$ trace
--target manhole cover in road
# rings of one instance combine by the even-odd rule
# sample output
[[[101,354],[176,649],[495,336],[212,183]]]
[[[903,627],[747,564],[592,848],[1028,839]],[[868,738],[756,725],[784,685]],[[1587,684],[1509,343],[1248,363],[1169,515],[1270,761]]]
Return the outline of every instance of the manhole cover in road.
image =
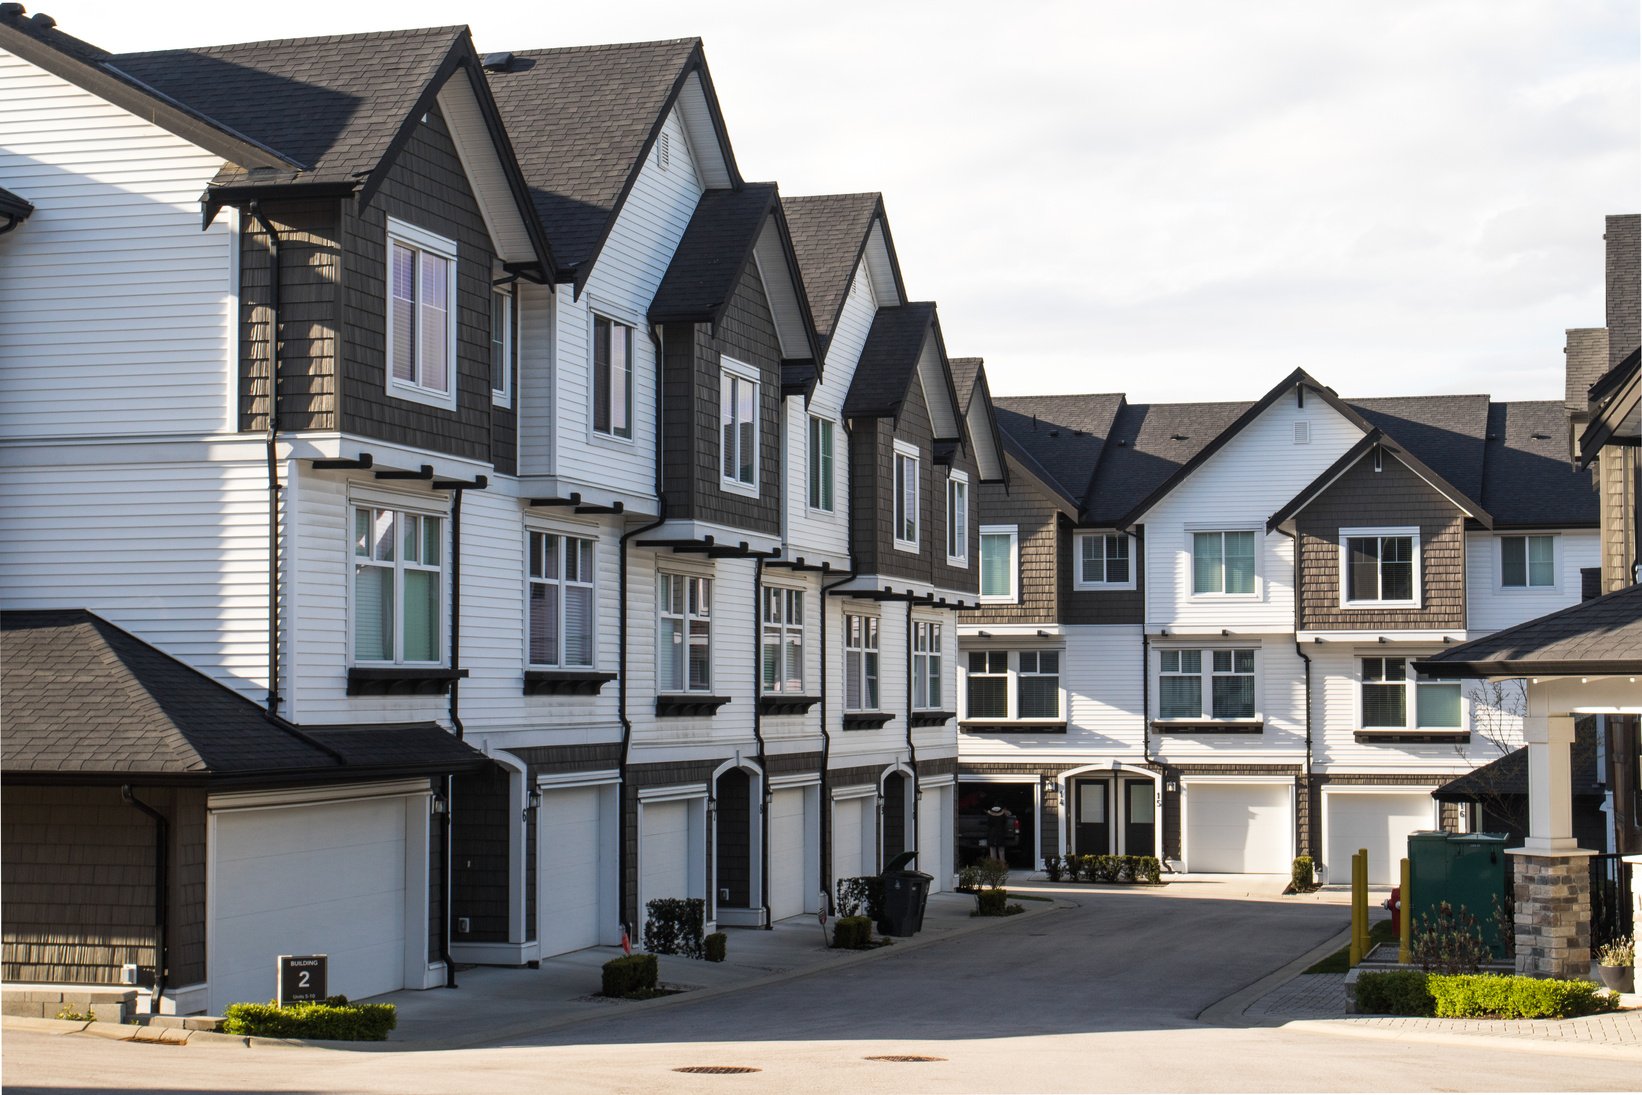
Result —
[[[914,1063],[941,1062],[947,1060],[941,1057],[918,1055],[880,1055],[866,1057],[865,1060],[898,1063]]]
[[[671,1071],[679,1073],[706,1075],[724,1075],[758,1073],[762,1070],[756,1067],[740,1066],[687,1066],[675,1068]]]

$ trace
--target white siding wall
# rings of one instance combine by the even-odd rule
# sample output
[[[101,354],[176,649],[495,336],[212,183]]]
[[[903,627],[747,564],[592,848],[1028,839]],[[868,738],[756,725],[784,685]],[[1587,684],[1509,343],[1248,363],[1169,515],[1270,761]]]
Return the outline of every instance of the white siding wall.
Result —
[[[830,604],[828,706],[834,728],[828,763],[835,768],[881,763],[887,765],[904,755],[907,729],[904,717],[907,697],[905,656],[907,636],[905,605],[894,602],[859,602],[833,597]],[[901,712],[879,729],[840,730],[838,720],[846,716],[845,699],[844,614],[879,615],[879,710],[886,712]]]
[[[1257,713],[1265,722],[1260,735],[1220,734],[1181,734],[1153,735],[1153,755],[1176,763],[1296,763],[1303,759],[1305,745],[1303,665],[1289,639],[1279,638],[1247,643],[1256,647],[1256,675]],[[1155,646],[1151,656],[1152,703],[1156,705],[1158,657]],[[1232,645],[1222,639],[1215,646]]]
[[[1154,633],[1159,628],[1279,632],[1293,630],[1293,540],[1279,533],[1264,534],[1265,521],[1328,467],[1363,435],[1360,430],[1314,394],[1300,408],[1292,392],[1285,394],[1144,516],[1147,563],[1147,621]],[[1255,529],[1257,536],[1256,597],[1193,597],[1191,581],[1191,531],[1215,529]],[[1294,444],[1294,423],[1310,422],[1310,444]]]
[[[798,573],[772,569],[765,572],[765,584],[787,588],[802,588],[805,601],[804,634],[804,678],[802,695],[819,697],[822,659],[820,632],[822,606],[819,597],[820,577],[813,573]],[[816,705],[801,715],[766,715],[762,720],[761,731],[770,752],[797,752],[818,750],[820,746],[820,706]],[[828,643],[835,641],[836,633],[828,630]]]
[[[203,433],[221,431],[231,422],[232,217],[227,214],[202,233],[198,199],[221,164],[220,159],[8,53],[0,51],[0,184],[33,202],[37,212],[0,242],[0,437]]]
[[[1557,586],[1550,589],[1503,589],[1500,585],[1499,535],[1485,531],[1468,531],[1466,564],[1468,627],[1472,633],[1503,629],[1579,603],[1581,596],[1581,568],[1600,566],[1599,533],[1595,530],[1566,530],[1557,534]]]

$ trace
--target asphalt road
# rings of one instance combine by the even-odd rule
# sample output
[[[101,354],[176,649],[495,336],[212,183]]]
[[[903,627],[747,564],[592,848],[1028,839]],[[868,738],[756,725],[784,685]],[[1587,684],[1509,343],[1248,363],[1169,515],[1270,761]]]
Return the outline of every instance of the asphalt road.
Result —
[[[1570,1056],[1568,1051],[1491,1038],[1447,1044],[1294,1030],[1218,1028],[1197,1023],[1196,1014],[1342,929],[1347,912],[1341,906],[1206,898],[1167,891],[1084,894],[1079,908],[1025,919],[989,932],[710,1000],[565,1028],[519,1044],[438,1052],[378,1049],[368,1052],[213,1045],[164,1046],[9,1032],[3,1045],[7,1092],[115,1091],[468,1092],[490,1095],[513,1091],[919,1091],[1632,1090],[1642,1075],[1642,1056]],[[736,1075],[681,1075],[675,1068],[729,1065],[761,1071]],[[942,1058],[918,1062],[868,1061],[882,1054]]]

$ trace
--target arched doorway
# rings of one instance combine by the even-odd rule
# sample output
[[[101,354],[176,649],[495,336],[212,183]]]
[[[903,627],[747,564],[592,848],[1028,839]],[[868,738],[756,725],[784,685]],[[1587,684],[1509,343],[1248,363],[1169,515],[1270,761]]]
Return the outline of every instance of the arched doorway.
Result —
[[[764,921],[762,897],[760,845],[761,841],[761,781],[758,772],[740,767],[730,767],[719,773],[714,782],[715,817],[713,850],[715,887],[714,894],[715,919],[721,924],[740,926],[760,926]]]

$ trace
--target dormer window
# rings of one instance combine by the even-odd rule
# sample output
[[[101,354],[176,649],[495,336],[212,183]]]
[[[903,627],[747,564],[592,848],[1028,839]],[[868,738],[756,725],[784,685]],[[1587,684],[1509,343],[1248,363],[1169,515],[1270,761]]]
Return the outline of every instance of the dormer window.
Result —
[[[388,318],[386,335],[387,387],[390,395],[454,410],[455,404],[453,377],[456,354],[456,243],[392,218],[388,223]]]
[[[1416,606],[1419,602],[1419,531],[1416,527],[1386,529],[1344,529],[1340,532],[1343,601],[1346,607]]]

